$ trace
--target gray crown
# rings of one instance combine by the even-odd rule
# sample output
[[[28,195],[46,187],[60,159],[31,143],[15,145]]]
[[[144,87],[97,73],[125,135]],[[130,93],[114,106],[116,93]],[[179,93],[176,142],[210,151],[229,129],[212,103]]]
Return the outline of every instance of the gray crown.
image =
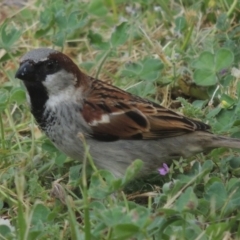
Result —
[[[30,51],[23,56],[20,61],[23,62],[27,60],[31,60],[35,62],[39,62],[47,59],[49,55],[53,53],[57,53],[58,51],[53,49],[45,48],[37,48],[39,49],[35,49]]]

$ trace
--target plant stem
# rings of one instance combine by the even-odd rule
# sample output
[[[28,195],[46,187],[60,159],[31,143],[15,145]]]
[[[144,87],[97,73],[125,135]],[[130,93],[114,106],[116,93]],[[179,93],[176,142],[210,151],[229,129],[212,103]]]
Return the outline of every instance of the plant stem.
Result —
[[[84,222],[85,226],[84,228],[85,236],[85,240],[91,240],[91,226],[90,222],[89,207],[88,197],[87,180],[86,171],[87,159],[87,155],[89,154],[85,154],[85,156],[83,162],[82,179],[82,183],[83,187],[82,189],[83,193],[84,209]],[[85,152],[87,153],[89,152],[89,148],[85,143]]]
[[[96,75],[96,79],[98,79],[98,77],[102,68],[103,65],[111,51],[111,49],[107,50],[101,61],[98,69]]]
[[[0,122],[1,136],[2,145],[2,149],[5,149],[5,140],[4,129],[2,117],[2,115],[0,112]]]
[[[9,122],[9,123],[15,134],[15,136],[19,150],[22,152],[22,148],[18,134],[17,130],[16,129],[15,124],[13,122],[12,116],[10,114],[8,109],[6,109],[5,112],[6,116],[7,115]]]

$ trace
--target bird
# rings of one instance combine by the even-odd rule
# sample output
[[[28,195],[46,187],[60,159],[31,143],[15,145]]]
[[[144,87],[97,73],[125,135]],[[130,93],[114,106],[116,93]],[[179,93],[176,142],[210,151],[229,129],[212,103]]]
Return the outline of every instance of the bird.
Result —
[[[223,147],[240,149],[240,139],[216,135],[210,132],[210,126],[198,120],[189,118],[149,100],[132,94],[117,87],[83,73],[71,58],[59,51],[44,47],[31,50],[21,57],[19,67],[14,76],[21,80],[25,86],[31,112],[40,128],[60,151],[72,158],[82,162],[86,153],[86,145],[95,164],[98,168],[107,170],[117,177],[123,177],[127,168],[135,160],[140,158],[143,162],[143,166],[139,173],[139,177],[152,173],[164,164],[171,164],[173,159],[186,158],[201,152],[208,151],[215,148]]]

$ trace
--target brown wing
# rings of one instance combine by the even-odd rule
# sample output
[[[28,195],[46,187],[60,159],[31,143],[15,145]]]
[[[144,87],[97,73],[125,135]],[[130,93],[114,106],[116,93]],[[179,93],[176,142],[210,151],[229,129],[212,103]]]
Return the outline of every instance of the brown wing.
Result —
[[[93,130],[93,136],[99,139],[105,140],[128,139],[155,139],[164,138],[181,135],[191,131],[202,130],[209,130],[209,126],[201,122],[187,118],[176,113],[157,104],[130,94],[120,89],[97,80],[93,81],[94,89],[85,100],[82,111],[83,116],[86,121]]]

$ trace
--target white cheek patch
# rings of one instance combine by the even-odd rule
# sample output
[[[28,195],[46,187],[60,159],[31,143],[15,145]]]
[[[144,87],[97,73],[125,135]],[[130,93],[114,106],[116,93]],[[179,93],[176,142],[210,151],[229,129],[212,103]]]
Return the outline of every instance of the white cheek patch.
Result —
[[[65,70],[62,70],[58,72],[47,76],[45,80],[42,83],[45,87],[48,93],[49,98],[46,103],[46,108],[54,108],[58,106],[61,104],[72,102],[76,102],[76,98],[81,99],[81,89],[76,89],[75,87],[75,83],[77,80],[75,76],[71,73],[66,72]]]
[[[59,106],[59,104],[67,103],[76,101],[75,100],[75,90],[73,86],[69,86],[69,87],[61,91],[57,94],[53,95],[50,95],[49,98],[46,103],[46,107],[54,108],[55,107]]]
[[[66,72],[65,70],[62,70],[53,74],[47,75],[46,79],[42,82],[43,84],[46,88],[50,96],[51,95],[56,95],[61,91],[66,89],[67,87],[75,85],[77,78],[71,73]]]
[[[108,114],[103,114],[100,120],[94,120],[88,124],[91,126],[98,126],[100,124],[105,124],[110,123],[110,118]]]

